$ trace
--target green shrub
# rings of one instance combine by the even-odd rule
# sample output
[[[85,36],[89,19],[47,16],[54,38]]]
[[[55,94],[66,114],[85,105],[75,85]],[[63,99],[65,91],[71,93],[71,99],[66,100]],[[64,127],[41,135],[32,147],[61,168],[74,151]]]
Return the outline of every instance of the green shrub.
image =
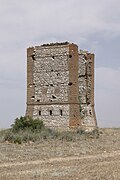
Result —
[[[88,137],[95,138],[99,138],[100,134],[100,133],[98,129],[94,129],[93,131],[87,133],[88,135]]]
[[[14,136],[14,135],[10,129],[6,130],[8,131],[4,131],[3,140],[4,141],[6,141],[13,142]]]
[[[84,135],[86,133],[84,129],[80,128],[77,130],[77,134],[82,135]]]
[[[14,133],[13,133],[11,129],[8,129],[4,131],[2,135],[2,138],[0,138],[1,142],[3,142],[7,141],[11,143],[16,143],[21,144],[22,142],[22,140],[20,136]],[[0,133],[0,135],[1,135],[1,134]]]
[[[74,139],[74,133],[70,131],[64,131],[59,133],[57,138],[60,140],[65,141],[73,141]]]
[[[19,136],[15,136],[13,140],[13,141],[15,144],[19,143],[17,144],[22,144],[22,138]]]
[[[37,141],[38,142],[45,140],[49,140],[51,139],[56,140],[69,141],[73,141],[85,139],[90,138],[99,138],[100,133],[98,129],[96,129],[90,132],[86,132],[83,128],[80,128],[76,131],[57,131],[53,129],[45,128],[43,123],[44,122],[38,119],[33,119],[29,117],[19,117],[21,118],[16,118],[14,124],[11,125],[12,128],[6,130],[0,131],[0,142],[3,142],[8,141],[11,143],[17,143],[19,144],[28,142],[32,141],[33,142]]]
[[[40,131],[44,126],[43,121],[42,121],[38,119],[33,119],[30,117],[19,117],[21,118],[16,118],[14,124],[11,125],[13,132],[17,132],[23,130],[30,130],[34,132],[35,131]]]

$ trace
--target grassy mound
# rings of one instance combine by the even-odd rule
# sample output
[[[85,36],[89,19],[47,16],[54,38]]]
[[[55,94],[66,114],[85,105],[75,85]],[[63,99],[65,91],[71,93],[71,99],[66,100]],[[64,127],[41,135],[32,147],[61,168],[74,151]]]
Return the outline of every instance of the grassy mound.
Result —
[[[99,131],[97,130],[95,130],[91,132],[86,132],[82,129],[78,129],[77,131],[69,131],[59,132],[52,129],[45,128],[45,127],[42,120],[37,119],[33,119],[29,117],[19,117],[21,118],[16,118],[14,124],[12,124],[10,129],[0,131],[0,142],[5,142],[7,141],[11,143],[17,143],[19,144],[29,142],[39,142],[45,140],[56,139],[64,141],[73,141],[82,139],[91,138],[98,138],[99,136]]]

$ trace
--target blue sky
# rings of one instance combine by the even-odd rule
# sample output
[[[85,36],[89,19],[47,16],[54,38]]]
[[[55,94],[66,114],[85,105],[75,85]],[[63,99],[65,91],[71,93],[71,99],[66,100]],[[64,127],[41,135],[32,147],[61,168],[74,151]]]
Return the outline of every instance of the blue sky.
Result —
[[[9,127],[13,123],[15,118],[25,114],[26,104],[26,48],[30,46],[39,45],[43,43],[69,41],[78,44],[79,48],[95,53],[95,106],[98,124],[99,127],[120,127],[120,79],[119,81],[120,73],[120,54],[119,50],[120,46],[120,0],[103,0],[99,1],[95,0],[23,0],[19,1],[13,0],[0,0],[0,73],[0,128],[4,128]]]

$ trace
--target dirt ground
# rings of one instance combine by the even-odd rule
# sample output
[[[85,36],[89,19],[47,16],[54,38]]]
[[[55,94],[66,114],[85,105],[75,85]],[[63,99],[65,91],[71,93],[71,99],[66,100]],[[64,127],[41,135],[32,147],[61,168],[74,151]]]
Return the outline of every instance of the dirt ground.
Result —
[[[50,140],[45,140],[38,143],[34,143],[30,142],[25,144],[11,144],[7,142],[5,143],[0,143],[0,180],[13,180],[11,179],[19,180],[17,179],[26,180],[36,179],[43,180],[102,180],[120,180],[120,128],[116,129],[100,129],[101,133],[99,139],[90,138],[73,141]]]

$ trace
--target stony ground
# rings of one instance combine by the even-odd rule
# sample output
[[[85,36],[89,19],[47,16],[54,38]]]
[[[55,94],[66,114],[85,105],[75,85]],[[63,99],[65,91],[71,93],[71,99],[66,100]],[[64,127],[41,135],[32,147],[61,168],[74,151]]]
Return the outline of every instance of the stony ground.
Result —
[[[77,140],[66,142],[68,141],[54,140],[45,140],[38,143],[34,143],[30,142],[26,144],[20,144],[22,145],[15,144],[11,144],[7,142],[5,143],[0,143],[0,180],[13,180],[11,179],[19,180],[17,179],[26,180],[36,179],[43,180],[76,180],[119,180],[120,178],[120,129],[101,129],[101,133],[99,139],[89,138],[82,138],[81,140]]]

